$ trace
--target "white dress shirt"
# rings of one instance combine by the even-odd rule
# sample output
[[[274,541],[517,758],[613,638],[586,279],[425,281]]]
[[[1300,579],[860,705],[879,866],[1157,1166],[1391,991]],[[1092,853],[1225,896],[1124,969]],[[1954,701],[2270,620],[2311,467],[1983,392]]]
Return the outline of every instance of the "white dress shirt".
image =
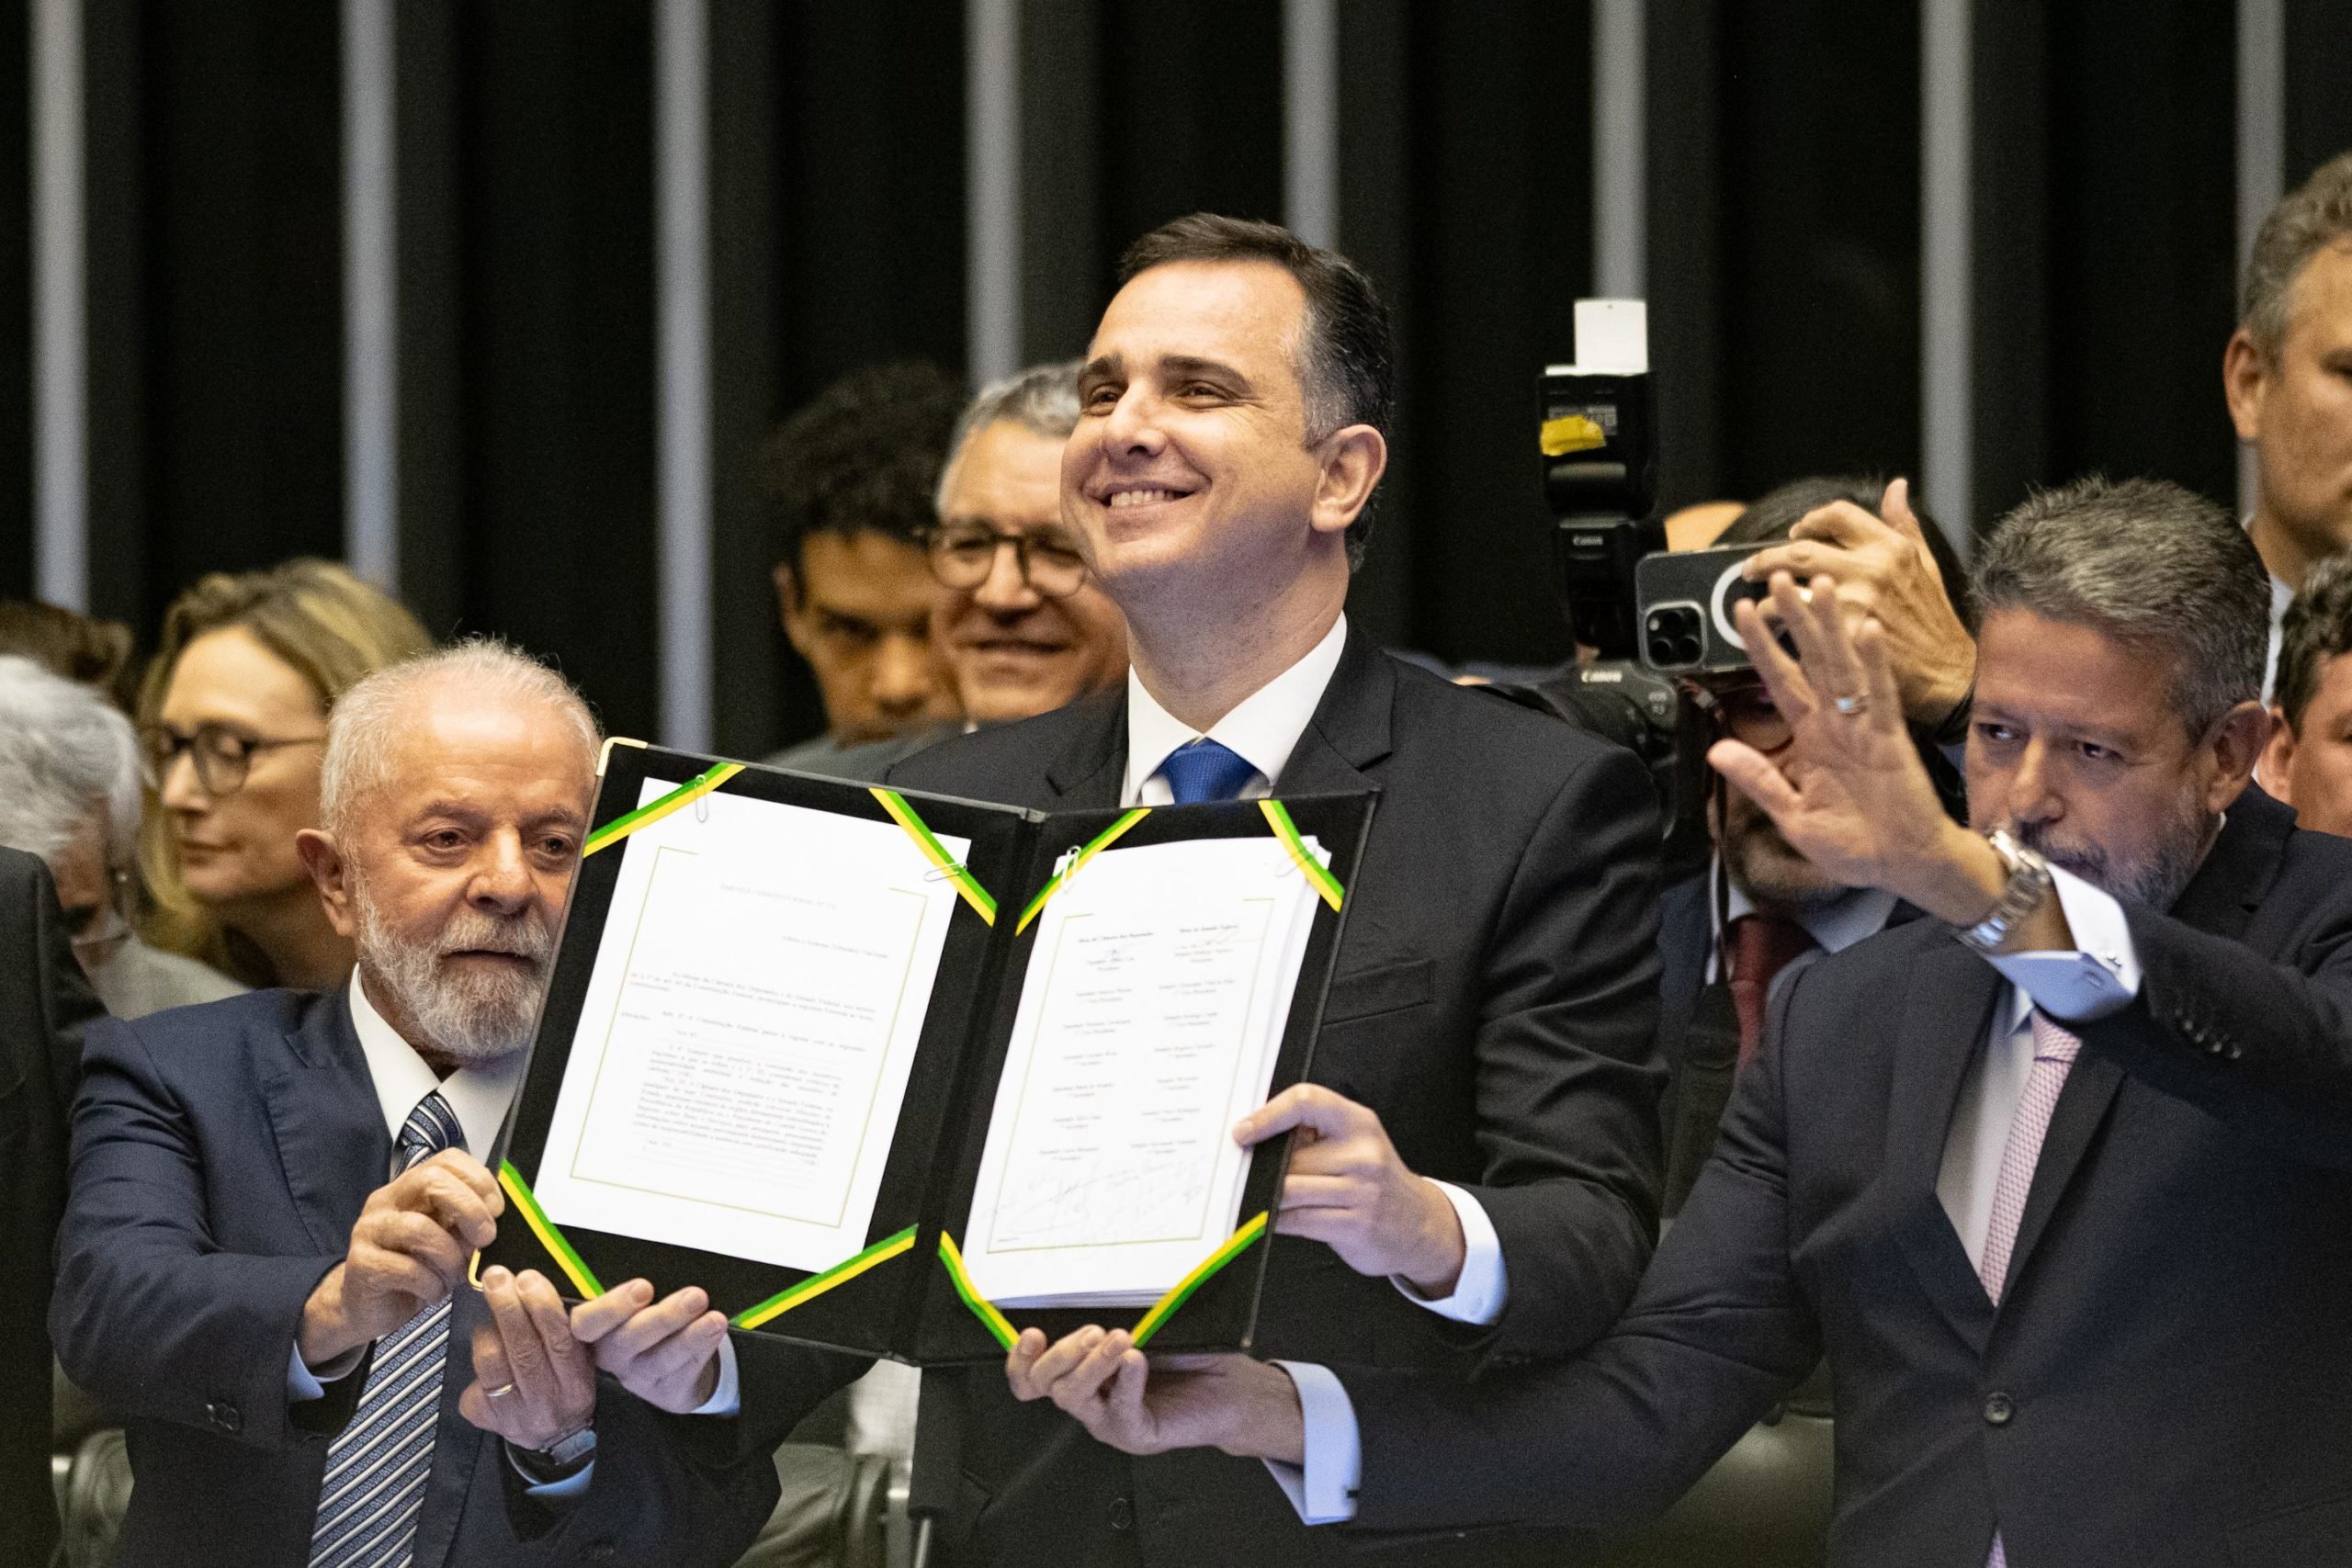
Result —
[[[1348,625],[1342,614],[1320,641],[1299,660],[1238,704],[1204,733],[1250,763],[1255,771],[1239,791],[1239,799],[1265,799],[1295,748],[1342,659]],[[1440,1315],[1473,1325],[1489,1325],[1498,1318],[1508,1300],[1508,1280],[1497,1231],[1476,1197],[1450,1183],[1435,1181],[1463,1226],[1465,1258],[1453,1292],[1441,1300],[1424,1296],[1400,1279],[1392,1281],[1408,1299]],[[1161,767],[1170,753],[1204,737],[1168,712],[1131,667],[1128,686],[1128,747],[1122,806],[1171,805],[1175,796]],[[1301,1504],[1310,1472],[1270,1462],[1269,1467],[1296,1506]],[[1329,1378],[1322,1368],[1307,1368],[1301,1393],[1317,1371]],[[1345,1420],[1350,1439],[1355,1435],[1351,1411]],[[1280,1362],[1298,1380],[1303,1372],[1290,1363]]]
[[[2055,1021],[2083,1022],[2120,1010],[2140,992],[2141,972],[2122,908],[2111,896],[2053,866],[2054,887],[2077,945],[2075,950],[2021,953],[1990,960],[2011,986],[2007,1006],[1997,1008],[1988,1038],[1966,1074],[1939,1173],[1938,1195],[1973,1266],[1982,1255],[2008,1133],[2034,1057],[2030,1012],[2038,1006]],[[1361,1472],[1361,1435],[1351,1404],[1340,1380],[1324,1366],[1283,1362],[1299,1393],[1306,1430],[1303,1466],[1269,1465],[1305,1523],[1341,1523],[1354,1516]]]
[[[486,1162],[518,1083],[527,1053],[517,1051],[483,1065],[464,1066],[443,1079],[377,1010],[356,966],[347,989],[354,1025],[387,1128],[395,1143],[410,1114],[426,1096],[437,1090],[458,1122],[466,1153]],[[348,1375],[365,1348],[356,1348],[314,1370],[303,1362],[298,1343],[291,1354],[288,1380],[288,1401],[299,1403],[324,1396],[322,1382]],[[731,1342],[721,1343],[720,1376],[712,1398],[693,1414],[721,1416],[735,1415],[740,1402],[739,1381]],[[526,1488],[533,1496],[561,1497],[585,1489],[594,1461],[561,1482]],[[396,1174],[399,1157],[396,1146],[387,1180]]]

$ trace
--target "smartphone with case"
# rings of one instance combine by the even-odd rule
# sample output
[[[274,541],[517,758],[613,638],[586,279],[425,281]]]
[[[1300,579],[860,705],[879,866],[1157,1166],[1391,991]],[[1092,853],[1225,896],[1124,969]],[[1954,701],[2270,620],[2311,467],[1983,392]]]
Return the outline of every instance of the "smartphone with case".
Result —
[[[1651,668],[1672,675],[1724,674],[1753,668],[1747,644],[1733,615],[1740,600],[1767,600],[1768,584],[1745,581],[1740,570],[1747,559],[1771,546],[1762,543],[1685,551],[1659,552],[1645,556],[1636,564],[1636,604],[1643,661]]]

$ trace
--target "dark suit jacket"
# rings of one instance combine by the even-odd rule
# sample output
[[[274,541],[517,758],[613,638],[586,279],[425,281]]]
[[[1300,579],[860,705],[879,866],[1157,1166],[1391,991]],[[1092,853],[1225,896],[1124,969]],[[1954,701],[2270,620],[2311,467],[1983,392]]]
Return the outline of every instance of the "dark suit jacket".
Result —
[[[116,1563],[300,1568],[306,1562],[328,1441],[349,1417],[364,1382],[366,1363],[314,1401],[289,1404],[285,1380],[302,1306],[317,1282],[342,1257],[367,1194],[386,1182],[391,1145],[345,996],[272,990],[101,1026],[91,1033],[75,1118],[72,1192],[62,1233],[51,1325],[68,1374],[126,1416],[136,1483]],[[729,1563],[748,1541],[777,1495],[765,1453],[745,1451],[731,1419],[664,1416],[604,1379],[597,1400],[598,1456],[590,1487],[578,1500],[548,1505],[529,1498],[496,1438],[462,1420],[458,1396],[470,1380],[469,1334],[483,1306],[471,1290],[459,1291],[452,1325],[437,1444],[413,1551],[416,1567],[545,1562]]]
[[[1998,1310],[1990,1303],[1934,1191],[1948,1126],[2005,988],[1994,970],[1930,920],[1891,931],[1803,971],[1778,999],[1765,1047],[1740,1078],[1716,1153],[1618,1330],[1582,1358],[1528,1380],[1464,1391],[1379,1371],[1343,1371],[1364,1438],[1360,1526],[1372,1529],[1542,1518],[1603,1526],[1662,1509],[1826,1350],[1836,1386],[1838,1481],[1832,1563],[1982,1568],[1996,1522],[2016,1568],[2345,1563],[2352,1558],[2352,841],[2296,830],[2287,809],[2250,789],[2173,911],[2128,914],[2144,975],[2142,995],[2119,1015],[2089,1024],[2043,1145]]]
[[[1406,666],[1351,635],[1340,664],[1276,785],[1282,794],[1377,791],[1311,1077],[1377,1111],[1409,1168],[1466,1188],[1494,1220],[1509,1277],[1509,1306],[1490,1331],[1466,1330],[1406,1300],[1390,1281],[1354,1275],[1327,1247],[1288,1237],[1273,1242],[1261,1320],[1261,1350],[1272,1357],[1466,1371],[1480,1359],[1557,1356],[1600,1335],[1629,1298],[1653,1243],[1657,1171],[1655,797],[1634,756],[1566,726]],[[1306,1529],[1257,1463],[1198,1451],[1134,1461],[1093,1442],[1048,1404],[1017,1404],[995,1373],[969,1377],[963,1528],[978,1549],[960,1562],[1075,1563],[1314,1562],[1338,1545]],[[954,740],[895,767],[894,784],[1046,809],[1115,807],[1126,767],[1125,689],[1038,718]]]
[[[50,874],[37,856],[0,848],[0,1243],[9,1265],[0,1275],[0,1562],[40,1564],[56,1544],[58,1527],[51,1479],[51,1359],[46,1323],[55,1234],[65,1197],[67,1114],[77,1078],[84,1027],[101,1013],[72,951]]]

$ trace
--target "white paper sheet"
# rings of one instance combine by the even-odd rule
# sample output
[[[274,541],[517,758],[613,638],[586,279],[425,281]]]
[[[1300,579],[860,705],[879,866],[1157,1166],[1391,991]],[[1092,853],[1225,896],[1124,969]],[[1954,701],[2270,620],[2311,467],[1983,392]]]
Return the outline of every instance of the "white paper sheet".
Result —
[[[956,894],[898,826],[718,793],[634,834],[608,912],[535,1191],[556,1223],[695,1247],[800,1269],[821,1270],[863,1249]],[[942,835],[942,847],[961,857],[969,842]],[[646,801],[675,786],[650,781]]]
[[[962,1247],[979,1293],[1007,1304],[1117,1304],[1154,1301],[1223,1242],[1235,1227],[1250,1156],[1232,1141],[1232,1123],[1265,1099],[1317,898],[1281,843],[1270,836],[1106,850],[1069,882],[1041,913]]]

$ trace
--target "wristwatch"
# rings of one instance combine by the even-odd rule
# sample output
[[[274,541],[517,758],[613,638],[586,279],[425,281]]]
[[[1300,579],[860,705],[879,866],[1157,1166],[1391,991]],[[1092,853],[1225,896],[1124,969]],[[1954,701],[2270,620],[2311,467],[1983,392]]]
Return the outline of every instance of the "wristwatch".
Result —
[[[537,1485],[551,1484],[571,1478],[594,1460],[597,1440],[594,1427],[584,1427],[543,1449],[527,1449],[509,1444],[514,1463]]]
[[[1954,935],[1962,943],[1981,953],[1992,954],[2023,919],[2038,908],[2053,887],[2048,863],[2039,853],[2017,841],[2006,829],[1996,829],[1985,837],[2007,868],[2007,880],[1991,910],[1973,926],[1954,928]]]

